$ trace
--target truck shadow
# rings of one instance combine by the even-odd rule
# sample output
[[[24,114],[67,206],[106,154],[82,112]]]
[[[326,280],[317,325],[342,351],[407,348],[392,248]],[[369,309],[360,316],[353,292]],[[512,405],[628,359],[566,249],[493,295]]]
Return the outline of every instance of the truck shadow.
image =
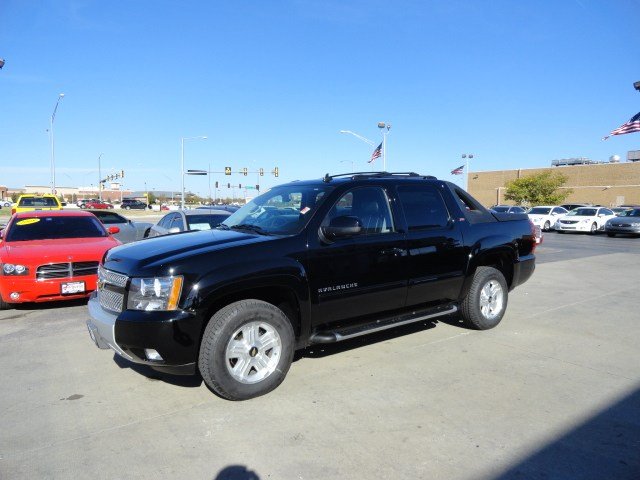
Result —
[[[80,306],[87,306],[88,298],[80,298],[82,299],[64,300],[60,300],[47,302],[35,303],[21,303],[11,304],[11,308],[15,310],[46,310],[66,308],[70,308]]]
[[[435,320],[427,320],[393,328],[379,332],[368,334],[348,340],[335,343],[325,344],[315,344],[300,350],[296,351],[293,361],[295,362],[303,358],[321,358],[378,343],[394,339],[400,337],[435,328],[438,322]]]
[[[113,360],[119,367],[123,369],[128,368],[137,373],[143,376],[150,381],[161,381],[169,384],[183,387],[196,388],[201,386],[203,382],[202,378],[199,373],[192,375],[175,375],[157,371],[148,366],[134,363],[127,360],[114,353]]]

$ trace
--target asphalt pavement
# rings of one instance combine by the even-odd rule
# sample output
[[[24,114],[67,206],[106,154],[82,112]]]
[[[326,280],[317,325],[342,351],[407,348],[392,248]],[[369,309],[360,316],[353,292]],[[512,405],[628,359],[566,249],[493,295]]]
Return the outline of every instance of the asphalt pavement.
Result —
[[[313,347],[299,353],[283,385],[268,395],[245,402],[228,402],[213,395],[198,377],[171,377],[115,359],[113,353],[95,348],[84,327],[87,311],[83,302],[28,306],[0,312],[0,364],[2,368],[0,399],[0,479],[54,478],[255,479],[598,479],[640,479],[640,362],[637,290],[640,267],[640,239],[548,233],[538,251],[538,267],[531,280],[511,293],[507,313],[500,326],[481,333],[461,328],[455,318],[446,322],[422,323],[332,346]]]

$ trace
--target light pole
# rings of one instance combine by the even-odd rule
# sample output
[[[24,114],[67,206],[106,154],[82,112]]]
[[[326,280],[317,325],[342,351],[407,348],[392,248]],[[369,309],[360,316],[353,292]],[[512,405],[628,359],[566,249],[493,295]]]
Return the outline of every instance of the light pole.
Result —
[[[464,187],[465,191],[468,191],[469,168],[469,163],[471,159],[473,159],[474,155],[472,154],[462,154],[462,158],[465,162],[465,183]]]
[[[184,210],[184,197],[185,193],[184,178],[185,173],[184,168],[184,140],[192,140],[199,139],[206,140],[208,136],[197,136],[195,137],[182,137],[181,140],[181,210]]]
[[[51,193],[55,195],[55,152],[54,129],[54,121],[58,106],[61,100],[65,95],[64,93],[60,93],[59,95],[52,114],[50,120],[50,131],[51,153]]]
[[[339,133],[344,134],[348,134],[353,136],[373,147],[376,147],[375,142],[350,130],[340,130]],[[353,161],[351,161],[352,165],[352,173],[354,173]],[[342,163],[348,161],[346,160],[342,161],[340,162]]]
[[[386,139],[388,134],[391,127],[391,124],[383,122],[378,122],[378,127],[382,132],[382,147],[383,167],[383,171],[386,171],[386,157],[387,159],[386,150]]]
[[[99,196],[99,200],[102,201],[102,190],[101,185],[102,187],[101,168],[101,158],[103,154],[101,153],[98,158],[98,180]]]

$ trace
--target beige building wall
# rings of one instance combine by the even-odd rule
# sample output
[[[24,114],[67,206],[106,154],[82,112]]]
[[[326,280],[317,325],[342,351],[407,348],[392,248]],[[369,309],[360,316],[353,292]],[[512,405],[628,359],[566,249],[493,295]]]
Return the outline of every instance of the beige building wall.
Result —
[[[504,201],[507,181],[547,171],[562,173],[569,178],[564,187],[574,189],[564,202],[590,203],[608,206],[614,206],[626,204],[635,204],[640,205],[640,162],[626,162],[624,163],[615,163],[567,166],[511,170],[476,172],[469,172],[468,177],[468,191],[485,206],[491,206],[496,204],[513,203]]]

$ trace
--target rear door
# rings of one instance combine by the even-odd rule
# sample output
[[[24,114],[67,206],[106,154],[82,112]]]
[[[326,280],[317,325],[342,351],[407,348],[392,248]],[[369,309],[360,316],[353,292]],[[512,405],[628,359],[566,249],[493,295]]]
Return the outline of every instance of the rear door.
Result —
[[[457,300],[462,287],[466,262],[462,234],[453,221],[440,191],[441,186],[415,183],[397,186],[398,197],[406,220],[408,256],[408,285],[407,306],[439,303]]]

